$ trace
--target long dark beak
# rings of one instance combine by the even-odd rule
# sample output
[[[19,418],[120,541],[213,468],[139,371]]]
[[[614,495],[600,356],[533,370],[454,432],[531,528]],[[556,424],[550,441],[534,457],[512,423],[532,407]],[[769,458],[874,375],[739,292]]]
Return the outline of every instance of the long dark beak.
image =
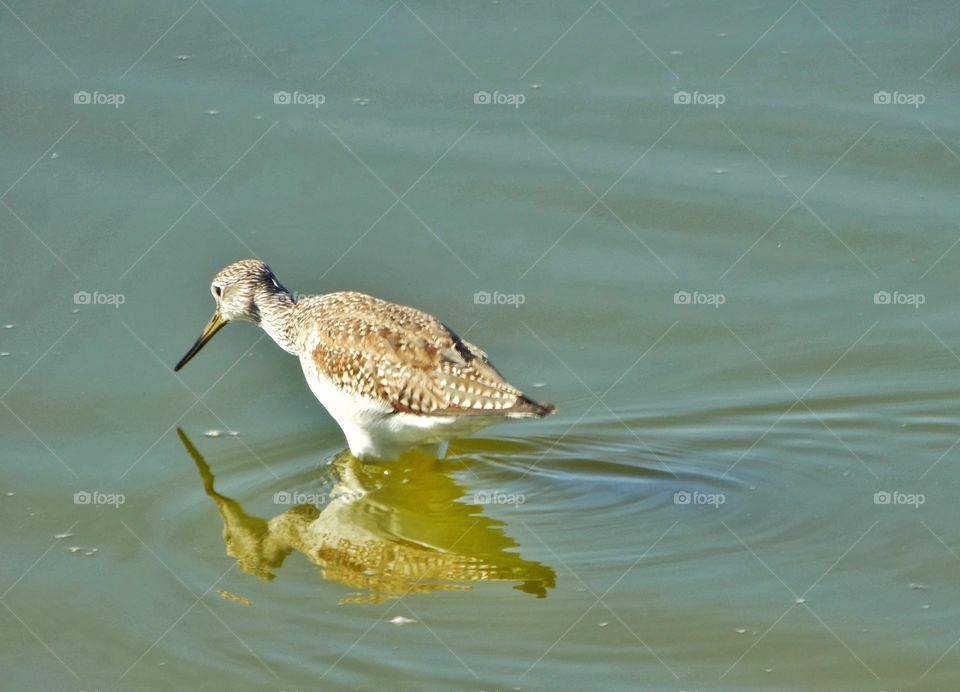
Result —
[[[175,366],[173,371],[177,372],[200,351],[205,344],[223,327],[228,323],[221,316],[218,309],[204,329],[201,335],[189,350]]]

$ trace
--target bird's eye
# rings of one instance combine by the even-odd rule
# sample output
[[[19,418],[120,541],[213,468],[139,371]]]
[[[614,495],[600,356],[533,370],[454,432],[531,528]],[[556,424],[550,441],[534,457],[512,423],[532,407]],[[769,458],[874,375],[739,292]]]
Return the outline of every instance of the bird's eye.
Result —
[[[222,288],[219,286],[214,286],[214,292],[217,297],[221,297],[222,293]]]

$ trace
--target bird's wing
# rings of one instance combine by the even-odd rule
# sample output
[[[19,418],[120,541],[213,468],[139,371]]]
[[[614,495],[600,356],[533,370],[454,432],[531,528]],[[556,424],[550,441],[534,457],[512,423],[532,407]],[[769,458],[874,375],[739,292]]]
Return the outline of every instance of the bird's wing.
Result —
[[[552,410],[528,399],[496,371],[483,351],[459,337],[433,316],[412,308],[398,305],[359,293],[344,292],[325,295],[310,308],[315,318],[309,347],[318,371],[341,388],[359,395],[375,398],[391,406],[395,411],[425,415],[544,415]]]

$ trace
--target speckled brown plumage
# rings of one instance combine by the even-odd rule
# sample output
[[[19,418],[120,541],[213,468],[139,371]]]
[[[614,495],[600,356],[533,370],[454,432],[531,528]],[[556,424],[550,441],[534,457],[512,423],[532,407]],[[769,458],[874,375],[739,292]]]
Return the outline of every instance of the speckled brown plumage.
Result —
[[[426,415],[504,414],[542,416],[554,409],[529,400],[496,371],[483,351],[458,336],[438,320],[427,313],[356,292],[340,292],[305,298],[293,307],[292,319],[297,326],[298,346],[312,353],[318,370],[343,389],[359,395],[378,399],[391,405],[395,411]]]

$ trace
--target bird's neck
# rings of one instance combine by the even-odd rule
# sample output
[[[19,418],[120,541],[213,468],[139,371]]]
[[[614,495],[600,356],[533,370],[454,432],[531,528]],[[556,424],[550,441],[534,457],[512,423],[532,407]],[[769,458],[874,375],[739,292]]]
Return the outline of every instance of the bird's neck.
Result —
[[[289,353],[296,354],[295,333],[293,315],[296,300],[284,287],[259,289],[254,300],[259,314],[259,325],[279,346]]]

